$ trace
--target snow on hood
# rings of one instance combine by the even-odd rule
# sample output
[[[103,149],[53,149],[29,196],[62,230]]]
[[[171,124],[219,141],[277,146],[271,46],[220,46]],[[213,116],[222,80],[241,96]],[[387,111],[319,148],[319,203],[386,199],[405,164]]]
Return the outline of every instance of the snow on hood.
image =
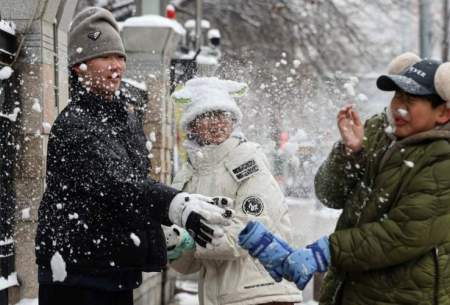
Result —
[[[233,97],[244,96],[248,88],[247,84],[229,80],[222,80],[215,77],[202,77],[189,80],[183,88],[174,92],[172,96],[175,100],[175,102],[184,106],[183,113],[181,119],[181,126],[186,132],[188,124],[198,116],[205,113],[213,111],[223,111],[231,113],[238,124],[243,116]]]

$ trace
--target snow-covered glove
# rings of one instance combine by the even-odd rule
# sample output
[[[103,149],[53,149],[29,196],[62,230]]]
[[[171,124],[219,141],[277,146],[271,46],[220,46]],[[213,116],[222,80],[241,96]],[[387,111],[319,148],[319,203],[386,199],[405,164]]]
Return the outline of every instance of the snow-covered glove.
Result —
[[[200,246],[205,247],[207,244],[212,242],[212,237],[217,238],[223,236],[224,232],[222,228],[224,226],[231,225],[230,219],[234,212],[215,206],[211,198],[198,194],[191,194],[183,192],[175,196],[169,206],[169,219],[175,224],[186,229],[188,232]]]
[[[330,249],[328,237],[324,236],[315,242],[305,247],[295,251],[287,257],[283,264],[283,276],[287,279],[294,282],[299,289],[303,290],[315,272],[326,272],[330,262]]]
[[[261,223],[256,221],[250,221],[243,230],[239,233],[239,245],[243,248],[249,251],[250,255],[258,259],[275,281],[280,282],[283,276],[283,261],[294,251],[285,241],[274,235]]]
[[[162,226],[164,233],[166,241],[167,254],[169,261],[173,261],[177,259],[182,255],[184,251],[191,250],[195,249],[195,242],[191,236],[189,235],[187,231],[176,225],[169,226],[171,227],[166,226]]]

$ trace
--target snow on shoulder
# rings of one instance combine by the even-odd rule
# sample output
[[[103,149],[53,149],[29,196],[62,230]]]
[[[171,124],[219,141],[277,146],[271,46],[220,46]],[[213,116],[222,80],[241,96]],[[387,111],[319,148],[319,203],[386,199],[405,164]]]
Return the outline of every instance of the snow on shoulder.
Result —
[[[186,31],[181,24],[174,20],[169,19],[158,15],[145,15],[143,16],[133,17],[129,18],[123,23],[123,27],[168,27],[173,29],[177,33],[181,35],[185,35]]]

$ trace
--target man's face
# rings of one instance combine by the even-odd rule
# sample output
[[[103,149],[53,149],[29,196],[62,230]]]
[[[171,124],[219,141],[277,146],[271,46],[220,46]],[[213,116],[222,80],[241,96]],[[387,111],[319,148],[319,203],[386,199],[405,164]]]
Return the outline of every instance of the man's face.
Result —
[[[231,117],[228,113],[222,112],[210,112],[196,118],[189,126],[189,132],[194,135],[198,138],[199,142],[209,145],[211,144],[215,145],[219,145],[229,138],[233,130],[233,121]]]
[[[395,127],[394,135],[398,138],[404,138],[415,134],[433,129],[437,125],[447,123],[450,117],[449,112],[445,104],[443,104],[433,108],[431,102],[423,98],[417,96],[413,96],[397,90],[391,102],[390,107],[391,110],[393,123]]]
[[[117,90],[119,89],[122,78],[126,68],[125,59],[122,55],[113,54],[102,57],[91,59],[82,64],[74,66],[74,68],[78,75],[82,84],[92,92],[104,96],[108,98],[112,98]]]

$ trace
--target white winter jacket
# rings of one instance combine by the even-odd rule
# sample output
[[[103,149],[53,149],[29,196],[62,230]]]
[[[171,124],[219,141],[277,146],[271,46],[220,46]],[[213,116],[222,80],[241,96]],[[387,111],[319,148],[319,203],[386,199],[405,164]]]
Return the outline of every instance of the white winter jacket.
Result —
[[[180,258],[170,265],[180,273],[191,273],[200,271],[199,291],[200,305],[240,305],[261,304],[271,302],[300,302],[302,298],[299,290],[292,284],[284,280],[280,283],[275,282],[261,264],[238,246],[238,235],[248,221],[254,219],[262,222],[276,234],[291,243],[291,225],[283,195],[277,183],[269,171],[267,161],[264,155],[257,144],[231,137],[219,146],[209,146],[197,151],[193,148],[189,149],[190,162],[186,163],[174,179],[173,186],[183,191],[211,196],[219,195],[234,198],[234,209],[236,213],[232,225],[226,228],[226,234],[220,246],[210,250],[199,247],[194,251],[185,252]]]

